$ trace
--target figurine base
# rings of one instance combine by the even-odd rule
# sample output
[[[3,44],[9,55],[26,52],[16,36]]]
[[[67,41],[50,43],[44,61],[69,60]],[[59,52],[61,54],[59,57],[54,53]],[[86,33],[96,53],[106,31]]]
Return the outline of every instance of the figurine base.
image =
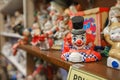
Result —
[[[62,46],[58,45],[53,45],[51,48],[51,49],[56,50],[61,50],[62,48]]]
[[[55,50],[61,50],[62,48],[63,40],[59,39],[61,40],[55,40],[53,46],[51,48]]]
[[[107,62],[107,66],[110,67],[114,68],[115,69],[120,69],[120,60],[110,57],[108,57]]]
[[[67,61],[76,62],[83,62],[83,55],[79,54],[81,53],[76,52],[72,52],[70,56],[69,55],[69,60]]]

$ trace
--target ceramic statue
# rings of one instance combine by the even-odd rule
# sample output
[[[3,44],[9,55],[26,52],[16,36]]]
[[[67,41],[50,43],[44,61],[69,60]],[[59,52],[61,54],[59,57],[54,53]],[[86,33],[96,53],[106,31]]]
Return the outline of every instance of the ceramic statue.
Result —
[[[73,28],[71,32],[67,34],[67,35],[64,40],[64,44],[63,46],[61,58],[64,60],[70,61],[73,62],[90,62],[97,61],[101,60],[101,56],[99,52],[94,51],[94,44],[92,40],[93,40],[90,34],[89,33],[85,33],[87,32],[83,29],[83,25],[84,19],[82,16],[76,16],[72,18]]]
[[[120,65],[119,67],[120,63],[120,35],[119,37],[120,33],[120,0],[117,0],[117,2],[115,6],[111,7],[110,11],[109,12],[109,22],[107,26],[104,30],[104,35],[105,39],[111,46],[109,53],[108,51],[107,66],[110,67],[111,67],[115,69],[120,69]]]
[[[111,46],[111,48],[108,54],[109,54],[109,57],[107,61],[107,65],[110,67],[117,68],[115,69],[120,69],[119,64],[120,66],[120,61],[119,63],[120,59],[120,23],[119,22],[116,22],[112,23],[109,27],[109,34],[104,34],[105,39]]]

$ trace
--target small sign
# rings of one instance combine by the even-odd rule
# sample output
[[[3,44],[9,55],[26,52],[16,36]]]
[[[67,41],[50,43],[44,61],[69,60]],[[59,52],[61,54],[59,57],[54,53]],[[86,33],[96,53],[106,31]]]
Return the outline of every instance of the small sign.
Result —
[[[101,77],[95,75],[84,71],[72,66],[71,65],[68,75],[67,80],[108,80],[106,79],[105,79]]]

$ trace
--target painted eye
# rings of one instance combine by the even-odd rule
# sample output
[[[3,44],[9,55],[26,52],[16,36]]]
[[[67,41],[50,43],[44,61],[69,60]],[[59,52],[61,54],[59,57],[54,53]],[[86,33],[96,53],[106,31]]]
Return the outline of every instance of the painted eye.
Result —
[[[73,37],[73,40],[76,41],[76,37]]]
[[[113,34],[115,33],[110,33]]]
[[[82,35],[81,39],[84,40],[84,37]]]

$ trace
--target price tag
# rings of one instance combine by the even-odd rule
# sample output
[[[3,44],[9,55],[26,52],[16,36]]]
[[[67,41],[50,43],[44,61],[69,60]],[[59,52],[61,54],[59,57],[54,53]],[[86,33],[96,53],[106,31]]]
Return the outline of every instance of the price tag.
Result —
[[[105,79],[101,77],[95,75],[84,71],[77,68],[73,66],[71,66],[68,74],[67,80],[108,80],[106,79]]]

